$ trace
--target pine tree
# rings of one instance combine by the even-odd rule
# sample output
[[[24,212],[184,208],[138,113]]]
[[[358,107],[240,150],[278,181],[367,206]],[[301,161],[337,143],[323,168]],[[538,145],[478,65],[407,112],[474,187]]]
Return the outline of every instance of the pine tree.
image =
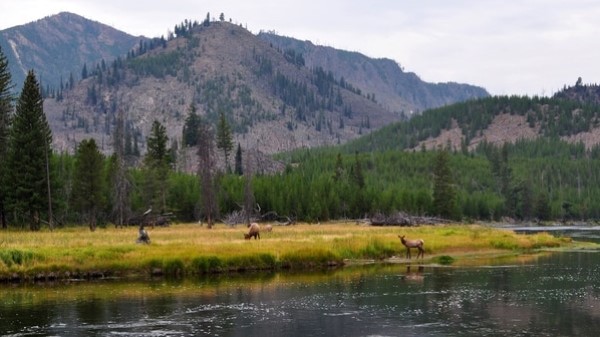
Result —
[[[160,208],[162,213],[166,210],[167,184],[169,168],[169,163],[170,153],[167,148],[168,137],[165,127],[159,122],[155,120],[152,125],[151,131],[147,141],[148,150],[144,158],[144,165],[148,173],[145,177],[146,179],[146,191],[151,207]]]
[[[51,153],[52,134],[43,110],[43,102],[39,85],[33,71],[29,71],[26,78],[21,94],[16,105],[16,110],[9,136],[9,148],[7,158],[8,165],[11,169],[9,177],[10,184],[7,189],[11,191],[11,200],[14,211],[18,214],[28,213],[30,224],[30,229],[35,230],[40,229],[40,214],[48,204],[48,159]]]
[[[350,184],[351,192],[350,198],[351,212],[353,212],[355,216],[361,216],[365,212],[369,211],[368,200],[365,193],[366,193],[365,188],[366,184],[362,166],[359,156],[358,152],[355,152],[355,162],[351,169],[350,176]]]
[[[86,63],[85,62],[82,68],[81,77],[82,80],[85,80],[88,76],[88,72]]]
[[[433,204],[435,210],[438,215],[447,218],[454,218],[456,214],[455,204],[456,194],[453,187],[452,173],[449,164],[449,153],[445,150],[439,150],[435,159],[434,168]]]
[[[362,168],[362,165],[359,159],[358,152],[356,152],[355,155],[355,163],[352,172],[352,178],[357,187],[362,190],[365,186],[365,180]]]
[[[550,199],[548,193],[545,191],[541,191],[537,196],[535,202],[535,215],[539,220],[544,221],[551,219],[551,214]]]
[[[11,80],[11,75],[8,68],[8,62],[0,46],[0,158],[6,158],[8,146],[8,138],[12,108],[12,98],[11,91],[12,87]],[[6,189],[3,187],[8,186],[8,182],[4,182],[8,173],[8,167],[5,160],[0,160],[0,189],[0,221],[2,228],[7,228],[6,211]]]
[[[244,172],[243,167],[243,162],[241,145],[238,142],[238,144],[235,157],[235,165],[234,172],[235,174],[240,176],[243,175]]]
[[[227,172],[231,172],[229,161],[229,155],[233,147],[233,142],[231,129],[223,112],[221,112],[217,130],[217,148],[222,149],[225,159]]]
[[[338,183],[342,180],[344,172],[342,157],[341,153],[338,153],[336,157],[335,169],[333,177],[334,182]]]
[[[198,141],[198,132],[200,124],[200,118],[197,114],[195,104],[191,103],[188,109],[188,115],[185,120],[182,133],[183,143],[184,146],[193,146],[197,145]]]
[[[75,167],[71,197],[74,203],[75,208],[86,215],[91,232],[96,229],[97,215],[102,203],[102,199],[104,190],[103,185],[103,157],[98,148],[94,139],[90,139],[81,141],[77,149]]]

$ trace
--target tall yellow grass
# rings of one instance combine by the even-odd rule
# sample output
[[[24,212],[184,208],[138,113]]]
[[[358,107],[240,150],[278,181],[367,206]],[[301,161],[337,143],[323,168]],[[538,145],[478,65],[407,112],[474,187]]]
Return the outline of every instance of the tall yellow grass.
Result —
[[[275,226],[271,233],[261,233],[261,240],[244,240],[245,226],[230,227],[222,224],[217,225],[210,229],[194,224],[178,224],[167,227],[148,228],[151,245],[136,244],[137,228],[116,229],[112,227],[100,228],[93,232],[83,228],[72,228],[35,232],[9,230],[0,232],[0,277],[32,278],[41,275],[57,277],[68,275],[80,275],[93,272],[124,275],[135,274],[147,275],[159,272],[170,275],[197,274],[253,269],[303,268],[343,263],[348,260],[368,259],[381,260],[395,257],[400,260],[406,253],[397,236],[401,234],[411,238],[420,238],[425,240],[426,260],[442,255],[458,255],[475,252],[518,252],[550,247],[568,246],[572,243],[567,238],[557,238],[545,233],[533,235],[518,235],[510,231],[475,225],[427,226],[406,228],[361,226],[354,223],[335,223],[318,225],[300,224],[292,226]]]

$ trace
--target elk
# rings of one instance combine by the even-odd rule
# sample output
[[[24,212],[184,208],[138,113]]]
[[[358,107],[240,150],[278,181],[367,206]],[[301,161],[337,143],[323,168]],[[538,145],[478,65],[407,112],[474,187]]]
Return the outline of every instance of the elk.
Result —
[[[424,252],[425,252],[423,248],[424,242],[425,241],[421,239],[413,240],[406,240],[404,235],[398,235],[402,243],[406,248],[407,253],[406,254],[407,258],[411,260],[411,256],[410,249],[413,248],[417,248],[419,252],[418,253],[417,258],[421,257],[422,259],[424,256]]]
[[[252,224],[248,224],[249,232],[246,234],[244,234],[244,238],[247,240],[249,240],[253,237],[256,239],[260,239],[260,226],[256,223],[250,223]]]

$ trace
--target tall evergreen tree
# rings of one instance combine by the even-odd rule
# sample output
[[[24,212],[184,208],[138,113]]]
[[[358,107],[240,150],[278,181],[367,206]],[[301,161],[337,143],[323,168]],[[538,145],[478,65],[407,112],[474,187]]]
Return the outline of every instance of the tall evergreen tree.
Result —
[[[166,210],[166,201],[168,189],[167,183],[168,178],[170,153],[167,148],[168,138],[166,128],[159,122],[155,120],[152,125],[151,131],[147,141],[147,152],[144,158],[144,165],[148,173],[145,177],[146,181],[146,192],[150,206],[163,212]]]
[[[356,152],[355,155],[355,162],[352,171],[352,177],[353,181],[359,189],[363,189],[365,185],[365,179],[362,167],[362,165],[359,159],[358,152]]]
[[[238,143],[238,144],[235,157],[235,162],[234,173],[241,176],[244,172],[243,168],[243,164],[242,151],[240,143]]]
[[[41,214],[48,205],[49,184],[48,179],[48,159],[51,153],[52,134],[43,110],[43,101],[39,84],[33,71],[29,71],[26,78],[21,94],[17,101],[15,114],[9,136],[9,148],[7,158],[8,165],[11,169],[9,177],[10,184],[11,204],[17,214],[28,214],[31,229],[36,230],[40,228]]]
[[[229,155],[233,147],[232,131],[223,112],[221,112],[219,121],[217,129],[217,148],[223,151],[224,156],[226,164],[226,168],[229,173],[231,171],[229,161]]]
[[[188,115],[185,120],[182,133],[183,141],[183,146],[193,146],[197,145],[198,141],[198,131],[200,126],[200,122],[201,122],[200,118],[196,112],[196,107],[192,102],[188,109]]]
[[[537,219],[544,221],[551,219],[551,210],[549,196],[546,191],[542,191],[536,196],[534,208],[535,207],[534,213]]]
[[[342,157],[341,153],[338,153],[336,157],[335,169],[333,177],[334,182],[338,183],[342,180],[344,172]]]
[[[452,175],[449,163],[449,153],[445,150],[439,150],[435,159],[434,168],[433,205],[437,215],[447,218],[452,218],[456,217],[456,209],[455,205],[456,197],[456,192],[454,191]]]
[[[100,152],[94,139],[90,139],[81,141],[77,149],[74,176],[71,196],[74,203],[75,208],[85,215],[91,231],[96,230],[97,214],[101,207],[103,194],[104,190],[103,185],[103,156]]]
[[[6,158],[8,146],[8,135],[10,124],[10,119],[13,107],[12,106],[12,99],[11,90],[12,88],[11,75],[8,68],[8,62],[0,46],[0,158]],[[6,198],[8,182],[5,180],[8,173],[7,161],[3,160],[0,160],[0,221],[2,228],[7,228],[6,209]]]
[[[350,209],[354,216],[361,216],[365,213],[369,211],[368,198],[367,200],[365,187],[366,185],[365,178],[361,162],[359,156],[358,152],[355,152],[355,162],[351,169],[349,180],[350,180],[351,195],[350,198]]]

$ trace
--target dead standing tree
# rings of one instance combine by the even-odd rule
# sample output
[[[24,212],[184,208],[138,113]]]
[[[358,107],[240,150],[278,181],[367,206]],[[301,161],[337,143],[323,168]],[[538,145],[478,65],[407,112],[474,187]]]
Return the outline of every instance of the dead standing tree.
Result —
[[[213,169],[215,165],[214,150],[214,135],[212,130],[208,124],[204,121],[201,121],[198,128],[198,144],[199,174],[201,189],[201,197],[203,213],[206,218],[208,228],[212,228],[213,223],[216,217],[216,196],[214,182],[214,174]]]
[[[251,222],[251,218],[254,212],[254,207],[256,204],[256,202],[252,186],[253,174],[248,163],[249,160],[247,155],[246,158],[246,163],[244,171],[245,186],[244,187],[244,207],[245,221],[248,226]],[[257,213],[260,214],[260,207]]]
[[[113,170],[113,187],[112,196],[114,204],[113,205],[113,214],[115,218],[115,227],[122,227],[126,218],[126,213],[128,213],[128,202],[129,182],[127,178],[127,170],[125,158],[125,125],[124,114],[122,110],[120,110],[117,117],[116,126],[113,138],[114,155]]]

